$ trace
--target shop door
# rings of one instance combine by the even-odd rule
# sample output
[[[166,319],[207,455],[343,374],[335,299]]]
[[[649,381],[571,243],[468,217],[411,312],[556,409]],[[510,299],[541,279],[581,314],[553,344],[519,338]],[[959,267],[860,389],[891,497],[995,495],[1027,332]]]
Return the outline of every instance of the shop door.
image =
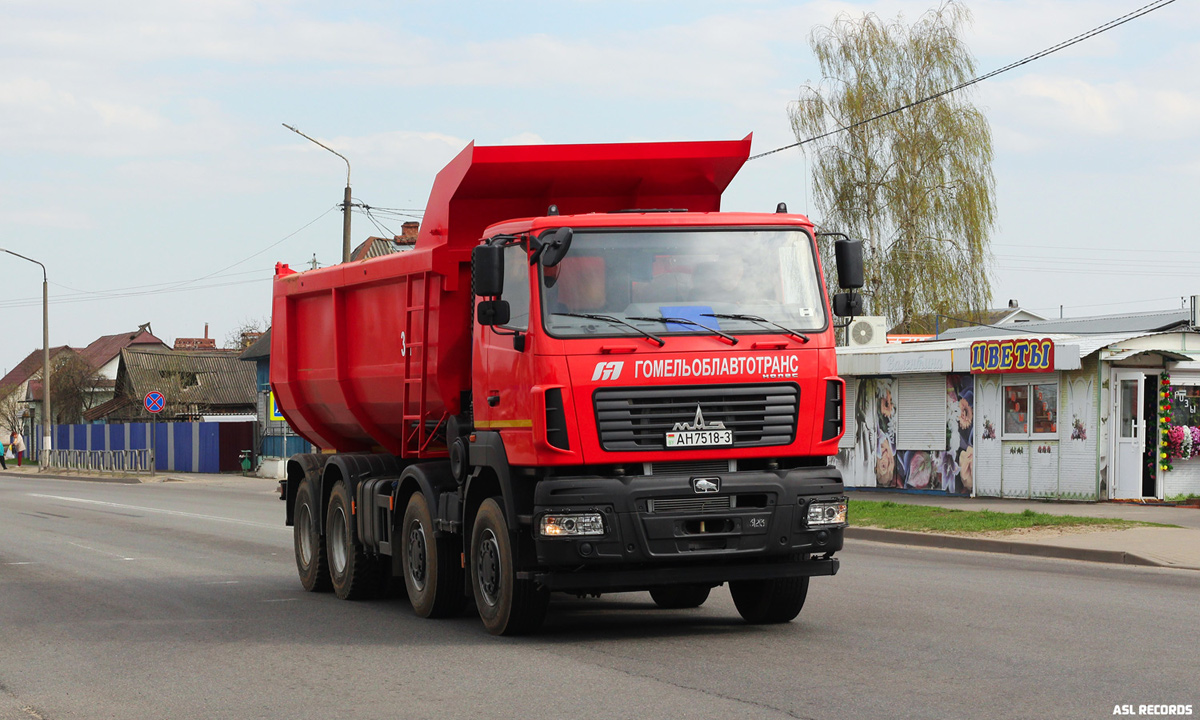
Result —
[[[1113,468],[1114,472],[1114,497],[1118,499],[1141,498],[1143,489],[1143,459],[1145,452],[1146,421],[1144,416],[1145,398],[1145,373],[1138,371],[1119,371],[1115,373],[1116,384],[1116,409],[1117,427]]]

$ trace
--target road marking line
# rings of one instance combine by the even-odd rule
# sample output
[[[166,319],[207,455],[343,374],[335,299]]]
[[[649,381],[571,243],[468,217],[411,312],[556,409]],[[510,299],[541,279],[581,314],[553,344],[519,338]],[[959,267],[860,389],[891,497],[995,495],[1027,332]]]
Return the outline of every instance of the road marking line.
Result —
[[[228,580],[230,581],[214,581],[200,583],[206,585],[226,585],[239,584],[239,581]]]
[[[31,565],[37,563],[26,561],[24,562],[10,562],[4,564],[7,566],[12,566]]]
[[[284,531],[290,533],[291,529],[286,527],[230,518],[154,508],[78,498],[30,493],[27,494],[31,497],[50,499],[138,511],[230,523],[254,527]]]
[[[140,558],[128,557],[78,543],[67,541],[67,544],[99,553],[120,559],[126,561],[137,560]]]

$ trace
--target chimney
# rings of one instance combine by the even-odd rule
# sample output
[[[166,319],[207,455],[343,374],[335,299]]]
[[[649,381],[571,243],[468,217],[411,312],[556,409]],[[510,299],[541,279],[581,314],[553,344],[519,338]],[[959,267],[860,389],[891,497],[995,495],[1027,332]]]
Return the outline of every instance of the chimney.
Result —
[[[414,221],[409,221],[402,224],[402,234],[394,240],[397,244],[408,245],[415,245],[419,229],[419,223]]]
[[[205,322],[205,327],[204,338],[207,339],[209,338],[209,323]]]
[[[1015,299],[1010,299],[1008,302],[1008,307],[1011,309],[1015,309],[1019,307],[1018,301]]]

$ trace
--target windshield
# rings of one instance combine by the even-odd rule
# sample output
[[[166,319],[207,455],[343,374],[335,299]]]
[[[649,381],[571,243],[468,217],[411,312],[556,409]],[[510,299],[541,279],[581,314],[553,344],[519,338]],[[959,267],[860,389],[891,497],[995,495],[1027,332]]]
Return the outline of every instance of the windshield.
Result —
[[[644,330],[657,334],[712,334],[697,323],[732,334],[778,334],[785,328],[794,331],[819,331],[826,326],[826,314],[815,264],[815,249],[808,233],[793,229],[732,229],[724,230],[577,232],[568,255],[555,267],[541,269],[543,325],[553,336],[632,335]],[[578,315],[608,316],[608,320]]]

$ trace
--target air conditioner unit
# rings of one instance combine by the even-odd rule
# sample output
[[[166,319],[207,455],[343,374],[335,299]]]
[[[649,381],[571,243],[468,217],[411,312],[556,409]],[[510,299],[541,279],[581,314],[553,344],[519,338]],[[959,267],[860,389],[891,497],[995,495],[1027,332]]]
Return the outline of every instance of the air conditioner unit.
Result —
[[[848,328],[848,346],[855,347],[883,345],[887,344],[886,331],[886,318],[881,316],[863,316],[853,320]]]

